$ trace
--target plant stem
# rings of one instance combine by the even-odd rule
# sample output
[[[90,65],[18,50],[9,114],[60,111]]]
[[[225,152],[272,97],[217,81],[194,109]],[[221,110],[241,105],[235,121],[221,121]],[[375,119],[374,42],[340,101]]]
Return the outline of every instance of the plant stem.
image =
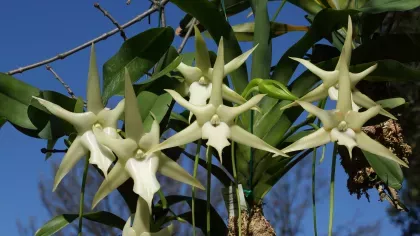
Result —
[[[274,22],[282,9],[284,6],[286,2],[286,0],[282,0],[281,4],[280,5],[272,18],[271,22],[272,21]]]
[[[81,236],[82,234],[83,222],[84,201],[84,197],[86,182],[89,166],[89,160],[90,156],[88,154],[86,157],[83,175],[82,180],[81,190],[80,194],[79,207],[79,217],[78,232],[78,236]]]
[[[210,214],[211,206],[211,201],[210,203],[211,197],[211,174],[212,160],[212,156],[211,147],[208,147],[206,152],[207,168],[207,178],[206,197],[207,203],[206,207],[207,217],[207,235],[212,235],[210,234],[211,230],[210,224],[211,220]]]
[[[197,235],[196,234],[196,229],[195,210],[195,195],[196,191],[194,185],[192,188],[192,206],[191,204],[192,212],[192,220],[193,232],[193,236]],[[202,139],[198,140],[197,147],[194,164],[193,175],[194,179],[196,179],[198,166],[200,156],[201,144],[201,140]]]
[[[241,222],[242,224],[241,214],[242,214],[240,202],[240,196],[239,192],[237,176],[236,167],[235,150],[234,146],[234,142],[232,140],[231,145],[231,153],[232,165],[232,169],[234,180],[236,182],[234,182],[236,190],[236,194],[238,207],[238,230],[239,228],[238,236],[240,236],[242,235]]]
[[[330,193],[330,202],[329,207],[330,205],[329,216],[329,223],[328,236],[332,236],[333,224],[334,203],[334,195],[335,177],[336,158],[337,152],[337,145],[335,142],[334,145],[332,160],[331,174]]]

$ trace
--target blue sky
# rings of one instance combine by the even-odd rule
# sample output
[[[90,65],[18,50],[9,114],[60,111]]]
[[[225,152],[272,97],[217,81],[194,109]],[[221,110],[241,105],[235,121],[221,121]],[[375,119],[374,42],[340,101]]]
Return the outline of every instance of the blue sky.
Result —
[[[66,1],[41,1],[21,0],[19,1],[4,1],[0,10],[0,28],[3,32],[0,41],[0,71],[4,72],[51,57],[96,37],[115,27],[93,6],[94,1],[88,0]],[[31,216],[36,216],[39,223],[47,221],[49,218],[40,201],[37,185],[42,176],[52,175],[49,161],[45,161],[40,149],[46,146],[46,141],[29,138],[18,132],[11,125],[7,124],[0,130],[0,149],[2,153],[2,167],[0,173],[2,192],[0,196],[0,223],[2,235],[17,235],[16,218],[25,222]],[[344,173],[341,166],[337,164],[335,222],[338,225],[349,221],[358,213],[356,224],[382,220],[383,231],[390,235],[398,235],[399,230],[390,223],[385,212],[389,204],[377,202],[377,193],[373,192],[370,204],[364,198],[357,200],[355,196],[349,196],[346,186],[347,177]],[[63,61],[57,61],[51,64],[54,69],[70,86],[76,95],[85,97],[89,50],[85,50],[70,56]],[[148,4],[143,0],[133,0],[130,6],[125,5],[125,0],[101,1],[99,3],[113,15],[119,23],[124,23],[148,8]],[[54,90],[66,94],[65,90],[44,66],[14,76],[43,90]],[[122,42],[122,38],[118,34],[96,45],[98,62],[100,66],[118,50]],[[286,23],[300,25],[307,25],[303,11],[287,3],[277,20]],[[273,62],[277,61],[284,52],[289,47],[301,37],[303,33],[290,33],[274,40]],[[328,200],[318,203],[318,229],[324,235],[328,227]],[[167,10],[168,24],[175,29],[183,15],[174,5],[168,4]],[[156,15],[149,26],[146,19],[125,31],[129,37],[156,25]],[[323,173],[329,176],[331,145],[323,163],[317,168]],[[304,218],[304,235],[312,235],[312,214],[306,214]],[[231,24],[252,20],[245,18],[247,12],[230,19]],[[183,52],[194,51],[191,39]],[[278,3],[270,4],[270,14],[274,12]],[[175,37],[173,45],[177,47],[182,39]],[[61,161],[61,155],[57,154],[50,161]],[[251,47],[250,42],[242,45],[244,50]],[[310,194],[310,190],[303,189],[301,194]],[[209,48],[214,50],[216,45],[211,41]],[[116,99],[112,99],[110,106],[114,106]],[[302,72],[301,66],[298,72]]]

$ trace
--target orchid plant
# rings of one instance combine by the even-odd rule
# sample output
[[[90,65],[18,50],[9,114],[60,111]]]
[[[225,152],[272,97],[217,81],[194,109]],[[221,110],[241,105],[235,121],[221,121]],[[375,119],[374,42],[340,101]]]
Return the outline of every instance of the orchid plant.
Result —
[[[366,15],[399,9],[408,10],[420,4],[395,3],[392,7],[369,1],[365,7],[358,8],[356,4],[325,4],[318,1],[289,1],[307,12],[312,26],[296,27],[276,22],[276,15],[269,19],[268,1],[258,0],[243,1],[237,0],[227,1],[226,6],[218,6],[220,1],[196,0],[192,1],[170,0],[187,13],[176,32],[185,39],[178,50],[172,47],[175,31],[169,26],[153,28],[126,39],[122,29],[141,19],[137,19],[93,41],[98,42],[119,31],[125,40],[118,52],[103,65],[102,86],[96,61],[95,46],[91,44],[87,84],[86,107],[82,113],[68,105],[76,103],[74,99],[61,95],[44,97],[43,91],[12,77],[14,73],[23,72],[26,67],[0,75],[0,125],[8,121],[21,132],[31,137],[48,139],[47,153],[54,153],[55,142],[66,134],[71,142],[55,175],[53,191],[83,157],[87,158],[80,193],[80,207],[78,215],[67,214],[58,216],[45,224],[36,234],[44,236],[53,234],[79,217],[79,235],[82,235],[83,218],[120,229],[123,236],[168,236],[174,233],[174,220],[192,223],[194,235],[198,227],[207,235],[222,235],[228,231],[231,236],[246,229],[238,230],[236,225],[257,225],[256,221],[241,224],[241,220],[265,219],[262,209],[263,201],[279,180],[309,153],[313,153],[313,187],[312,196],[315,200],[315,177],[317,148],[331,142],[346,146],[339,151],[340,156],[356,168],[355,162],[363,160],[376,182],[370,186],[387,186],[399,190],[402,182],[402,166],[408,167],[406,157],[392,149],[379,138],[366,135],[364,127],[373,123],[378,114],[397,122],[397,112],[387,110],[406,103],[401,97],[398,104],[387,105],[362,88],[361,79],[377,83],[379,78],[383,81],[417,81],[420,72],[398,61],[402,55],[393,55],[394,50],[403,53],[407,47],[418,48],[416,44],[401,47],[395,43],[389,54],[372,57],[371,52],[388,49],[373,40],[373,28],[382,28],[373,21],[366,28],[358,28],[367,23],[357,17],[350,18],[356,14]],[[305,31],[305,35],[273,65],[274,38],[287,33],[291,28]],[[224,220],[217,213],[218,209],[209,202],[215,187],[211,177],[217,178],[229,192],[226,202],[229,213],[229,225],[223,225]],[[131,212],[127,220],[109,212],[98,210],[103,199],[108,198],[116,190],[121,194]],[[94,194],[90,212],[84,212],[84,191],[95,186],[86,181],[90,163],[105,177]],[[253,10],[255,21],[232,28],[226,18],[249,8]],[[172,184],[187,184],[191,188],[191,196],[175,195],[167,196],[167,180]],[[183,47],[193,32],[195,40],[191,63],[181,62]],[[216,41],[217,46],[216,61],[209,60],[211,54],[202,35],[203,31]],[[332,44],[313,51],[308,60],[302,59],[310,48],[323,38],[328,39]],[[160,24],[164,24],[163,7],[168,1],[155,1],[146,15],[160,10]],[[189,211],[178,214],[170,208],[181,201],[190,205]],[[112,110],[104,105],[109,98],[119,95],[124,96]],[[207,170],[207,183],[196,177],[199,166]],[[193,170],[184,169],[182,159],[186,156],[194,161]],[[308,70],[291,81],[299,62]],[[243,54],[239,42],[245,39],[254,43]],[[335,102],[335,109],[324,110],[327,98]],[[195,194],[198,189],[206,191],[206,199],[198,199]],[[311,114],[300,124],[299,120],[304,110]],[[249,77],[246,63],[251,56],[253,60]],[[64,128],[53,124],[58,121],[73,125]],[[333,181],[336,156],[334,151],[331,175]],[[90,46],[88,43],[68,52],[72,53]],[[207,148],[206,159],[201,156],[201,147]],[[314,201],[314,231],[317,235],[315,205]],[[328,235],[332,234],[332,206]],[[221,160],[212,165],[213,154]],[[158,178],[159,174],[169,177],[166,181]],[[185,109],[186,114],[176,109],[177,105]],[[357,58],[355,51],[364,56],[363,60]],[[334,70],[328,71],[331,61],[335,66]],[[190,147],[195,147],[196,155],[190,153]],[[268,221],[264,221],[264,228],[270,228]],[[347,6],[358,10],[341,10]],[[363,150],[356,158],[356,149]],[[391,202],[399,202],[390,195]],[[249,234],[257,235],[261,233],[256,231]],[[258,213],[260,217],[248,217]],[[319,101],[318,107],[311,103]],[[334,194],[331,187],[332,204]]]

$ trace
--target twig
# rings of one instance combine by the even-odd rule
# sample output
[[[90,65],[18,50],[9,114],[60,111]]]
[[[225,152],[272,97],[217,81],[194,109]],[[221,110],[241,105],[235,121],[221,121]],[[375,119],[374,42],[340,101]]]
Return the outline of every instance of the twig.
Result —
[[[192,23],[189,28],[182,42],[177,51],[179,53],[181,53],[187,42],[196,22],[196,20],[194,17],[192,20]]]
[[[118,23],[109,13],[109,12],[102,8],[99,4],[100,3],[94,3],[94,7],[101,11],[104,15],[105,16],[119,29],[121,37],[122,37],[125,42],[127,39],[127,37],[125,33],[121,27]]]
[[[6,74],[12,75],[17,73],[21,73],[28,70],[50,63],[57,60],[66,58],[66,57],[75,53],[92,45],[92,43],[96,43],[106,39],[120,31],[118,28],[116,28],[96,38],[89,41],[66,52],[59,54],[56,56],[36,63],[10,71]],[[159,7],[167,4],[170,0],[163,0],[159,5],[155,4],[151,8],[122,25],[121,24],[121,28],[124,29],[140,21],[151,14],[157,11]]]
[[[50,71],[60,83],[64,86],[68,93],[73,99],[77,99],[77,98],[71,89],[52,68],[50,65],[46,65],[46,69]]]
[[[161,13],[161,20],[160,18],[161,22],[161,27],[166,27],[165,11],[165,10],[164,6],[163,8],[162,6]]]
[[[52,149],[52,150],[44,148],[42,148],[41,151],[43,154],[50,153],[66,153],[68,149],[62,150]]]

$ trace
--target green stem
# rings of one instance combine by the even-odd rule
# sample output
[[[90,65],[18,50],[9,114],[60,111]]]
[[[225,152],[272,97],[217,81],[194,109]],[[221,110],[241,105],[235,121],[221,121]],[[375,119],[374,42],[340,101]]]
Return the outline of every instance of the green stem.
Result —
[[[330,193],[330,202],[329,207],[330,205],[329,216],[329,223],[328,236],[332,236],[333,224],[334,205],[334,195],[335,177],[336,158],[337,152],[337,145],[335,142],[334,145],[332,160],[331,174]]]
[[[79,217],[78,232],[78,236],[82,236],[83,220],[84,202],[84,198],[86,182],[89,166],[89,160],[90,156],[88,154],[86,157],[83,175],[82,180],[81,190],[79,204]]]
[[[211,178],[212,156],[211,151],[211,147],[208,147],[207,150],[206,154],[207,166],[207,185],[206,190],[207,204],[206,208],[207,216],[207,235],[210,235],[211,229],[210,224],[211,220],[210,216],[211,204],[210,199],[211,201]]]
[[[286,2],[286,0],[282,0],[281,4],[280,5],[272,18],[271,22],[272,21],[274,22],[282,9],[284,6]]]
[[[196,229],[195,210],[195,195],[196,193],[194,185],[192,188],[192,207],[191,205],[192,211],[192,218],[193,232],[193,236],[197,235],[196,234]],[[197,147],[194,164],[193,175],[194,179],[196,179],[198,166],[200,156],[201,146],[201,140],[202,139],[198,140]]]
[[[234,146],[234,142],[232,140],[231,145],[231,152],[232,166],[232,170],[235,183],[237,201],[238,209],[238,226],[239,236],[241,236],[242,235],[241,224],[242,219],[241,218],[242,211],[241,210],[240,200],[240,196],[239,192],[237,176],[236,167],[235,150]]]

